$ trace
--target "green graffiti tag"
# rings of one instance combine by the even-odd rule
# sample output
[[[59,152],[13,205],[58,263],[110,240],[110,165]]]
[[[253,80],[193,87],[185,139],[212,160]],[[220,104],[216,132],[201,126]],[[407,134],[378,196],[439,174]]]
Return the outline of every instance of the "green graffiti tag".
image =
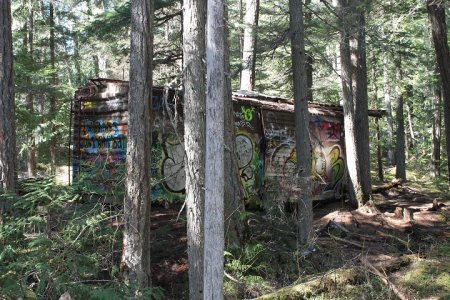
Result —
[[[331,166],[331,172],[332,188],[334,189],[339,182],[343,177],[344,173],[345,165],[344,159],[340,156],[341,152],[340,148],[337,145],[333,147],[329,153]]]
[[[242,106],[241,108],[241,112],[243,113],[245,121],[250,122],[251,122],[253,118],[253,114],[255,110],[255,108],[253,107],[246,107]]]

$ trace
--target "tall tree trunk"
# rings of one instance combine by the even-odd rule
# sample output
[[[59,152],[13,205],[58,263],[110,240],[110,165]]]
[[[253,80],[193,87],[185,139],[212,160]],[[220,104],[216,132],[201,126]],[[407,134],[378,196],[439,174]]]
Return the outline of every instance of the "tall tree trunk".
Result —
[[[137,286],[139,291],[151,285],[150,268],[150,223],[151,185],[150,181],[151,135],[150,109],[152,105],[152,85],[153,27],[152,23],[153,17],[153,1],[139,0],[133,0],[131,8],[131,41],[130,64],[130,82],[128,111],[129,115],[126,169],[127,174],[124,204],[124,237],[123,241],[124,247],[122,259],[126,281],[131,285]]]
[[[306,54],[306,67],[307,87],[307,101],[312,102],[314,101],[313,96],[313,88],[312,90],[313,84],[313,75],[314,69],[313,71],[314,58],[310,55],[312,54]]]
[[[369,133],[368,110],[368,85],[366,55],[365,30],[365,14],[368,1],[351,0],[351,8],[354,12],[353,35],[350,41],[350,47],[352,67],[352,85],[355,127],[356,131],[356,141],[355,145],[358,156],[358,165],[360,176],[360,180],[362,188],[362,199],[358,200],[362,204],[369,200],[371,194],[370,151]]]
[[[408,100],[412,98],[408,95],[409,92],[407,91],[407,95],[406,93],[407,98],[405,102],[406,112],[408,124],[408,130],[409,136],[407,145],[408,150],[412,150],[414,147],[414,143],[416,139],[414,132],[412,118],[412,109],[410,104],[410,100]]]
[[[76,87],[82,84],[81,64],[81,58],[79,53],[80,43],[79,38],[79,34],[76,32],[73,37],[74,41],[74,55],[75,71],[76,73],[74,77]]]
[[[377,163],[378,179],[382,182],[384,181],[384,177],[382,161],[381,141],[381,136],[379,123],[379,119],[377,116],[375,120],[376,124],[376,126],[377,136],[376,134],[377,140]]]
[[[392,108],[391,97],[391,93],[390,80],[388,71],[389,65],[389,57],[386,44],[383,52],[383,80],[384,102],[384,107],[386,111],[387,132],[387,136],[385,148],[387,149],[388,156],[388,160],[391,165],[395,165],[393,146],[392,146],[394,138],[394,130]],[[382,35],[383,39],[386,39],[386,35],[384,33],[384,25],[382,25]]]
[[[12,22],[11,15],[11,0],[0,1],[0,188],[11,192],[15,192],[17,179],[16,142],[15,108],[14,87],[13,58],[12,43],[12,32],[11,26]],[[0,196],[0,222],[4,209],[4,203]]]
[[[441,145],[441,127],[442,121],[441,106],[442,96],[440,80],[435,84],[433,89],[434,93],[433,108],[432,143],[433,146],[431,160],[431,177],[439,177],[440,175]]]
[[[107,72],[107,62],[108,64],[107,57],[105,51],[98,51],[97,55],[98,69],[98,77],[101,78],[106,78],[108,77]]]
[[[447,145],[446,149],[447,153],[448,180],[450,181],[450,55],[447,37],[447,32],[445,12],[445,0],[427,0],[427,7],[436,55],[437,62],[441,79],[443,91],[444,116],[445,132],[446,141]]]
[[[378,178],[382,183],[384,180],[383,165],[382,161],[381,140],[381,135],[379,122],[379,118],[375,117],[376,128],[377,154],[377,170]],[[376,82],[377,71],[376,67],[377,63],[377,60],[375,54],[373,54],[372,59],[371,78],[373,97],[373,104],[377,109],[378,107],[378,90]]]
[[[52,72],[51,78],[51,82],[52,90],[50,94],[50,107],[49,112],[51,123],[51,130],[52,134],[50,142],[51,173],[53,176],[56,171],[56,162],[57,142],[57,138],[55,134],[56,129],[55,127],[56,115],[57,111],[56,104],[56,92],[57,78],[56,63],[55,34],[54,11],[54,0],[51,0],[50,3],[49,22],[50,30],[50,60]]]
[[[206,93],[205,87],[206,67],[205,30],[206,0],[183,0],[183,66],[184,88],[184,137],[186,157],[185,161],[186,183],[187,238],[188,244],[189,278],[189,299],[203,299],[204,239],[204,207],[205,195],[204,191],[205,169],[205,135]]]
[[[404,102],[402,88],[402,79],[403,81],[402,68],[400,58],[397,58],[395,64],[396,68],[397,80],[396,92],[397,94],[397,102],[396,119],[397,123],[396,142],[396,150],[395,154],[396,166],[396,178],[400,178],[402,181],[406,181],[406,170],[405,147],[405,136],[404,113]]]
[[[29,59],[29,63],[34,67],[34,55],[33,57],[34,49],[34,17],[33,2],[30,0],[26,0],[24,4],[28,7],[28,20],[26,24],[27,31],[24,40],[24,45],[27,50],[27,54]],[[34,128],[32,128],[29,133],[28,139],[28,143],[30,143],[29,149],[27,153],[27,169],[28,177],[36,177],[37,164],[36,155],[36,141],[34,135]],[[26,96],[26,106],[30,115],[34,115],[34,98],[32,92],[28,92]],[[26,80],[28,87],[31,88],[33,83],[30,75],[26,75]]]
[[[299,191],[298,204],[298,229],[299,239],[298,237],[299,246],[304,247],[310,242],[313,235],[312,221],[313,217],[311,189],[311,146],[309,136],[309,117],[307,97],[307,83],[304,36],[303,4],[301,0],[289,0],[289,15],[291,35],[291,54],[293,74],[295,129],[298,176]]]
[[[346,152],[346,156],[347,168],[349,176],[348,188],[350,200],[353,204],[360,206],[364,205],[364,194],[361,180],[359,154],[356,145],[358,136],[356,129],[358,125],[356,122],[354,101],[353,97],[352,76],[352,64],[350,52],[350,45],[349,41],[352,31],[351,25],[354,21],[353,10],[348,5],[347,0],[337,0],[337,8],[341,23],[340,41],[341,74],[343,101],[344,125]]]
[[[225,245],[226,249],[232,249],[241,248],[243,241],[244,226],[241,217],[241,212],[245,210],[244,201],[244,192],[241,185],[236,150],[235,126],[234,125],[232,93],[231,80],[231,76],[226,76],[224,81],[226,94],[225,99],[224,115],[225,131],[224,135],[225,151],[225,160],[228,166],[225,170],[224,206],[225,212],[224,221],[225,225]],[[225,44],[225,74],[230,74],[230,65],[229,44],[228,39],[229,35],[228,26],[225,26],[226,33]],[[228,11],[225,6],[225,19],[228,20]]]
[[[259,7],[259,0],[246,0],[246,7],[244,21],[244,35],[243,40],[242,63],[241,79],[240,90],[246,90],[253,91],[255,86],[255,72],[256,54],[257,32],[258,23]]]
[[[244,31],[243,26],[239,26],[237,29],[237,34],[239,49],[238,48],[240,61],[242,61],[244,38]],[[243,6],[243,0],[238,0],[237,3],[238,18],[239,18],[238,22],[240,22],[238,24],[242,25],[244,21]]]
[[[224,245],[224,135],[225,128],[224,123],[224,104],[226,100],[225,79],[225,17],[224,10],[225,4],[223,0],[207,0],[207,61],[207,82],[206,121],[206,150],[205,173],[205,202],[204,225],[204,288],[203,299],[223,299]]]
[[[312,91],[313,83],[313,73],[314,69],[313,66],[314,62],[314,58],[312,55],[312,53],[308,53],[305,48],[306,63],[306,67],[307,87],[307,101],[312,102],[313,102],[313,89]],[[311,27],[312,12],[309,10],[307,10],[304,14],[305,18],[305,32],[307,28]],[[310,4],[311,4],[311,0],[305,0],[305,7],[308,9]]]

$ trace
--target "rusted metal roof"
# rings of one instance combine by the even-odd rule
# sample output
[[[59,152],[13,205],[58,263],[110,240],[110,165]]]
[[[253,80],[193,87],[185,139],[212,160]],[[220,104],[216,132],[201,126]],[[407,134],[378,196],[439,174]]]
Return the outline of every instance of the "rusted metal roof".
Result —
[[[294,112],[294,100],[292,99],[272,96],[250,91],[239,90],[233,93],[233,99],[237,101],[238,100],[243,103],[260,107],[273,110]],[[343,107],[339,105],[326,104],[322,104],[311,102],[308,103],[309,113],[315,115],[339,117],[343,117]],[[373,117],[380,118],[386,115],[386,112],[383,110],[368,110],[368,114]]]
[[[80,101],[98,99],[107,99],[109,102],[104,104],[115,106],[117,111],[127,110],[127,103],[129,86],[128,81],[101,78],[91,79],[89,84],[79,89],[76,95],[76,99]],[[294,99],[286,98],[276,96],[268,95],[252,91],[239,90],[232,93],[233,100],[238,101],[242,103],[276,111],[281,111],[294,112]],[[343,107],[339,105],[323,104],[308,102],[309,114],[322,116],[343,117]],[[386,115],[386,110],[368,110],[369,116],[380,118]],[[156,86],[152,89],[158,93],[162,93],[165,88]],[[94,109],[102,111],[106,108],[100,105]],[[88,108],[85,112],[89,112]]]

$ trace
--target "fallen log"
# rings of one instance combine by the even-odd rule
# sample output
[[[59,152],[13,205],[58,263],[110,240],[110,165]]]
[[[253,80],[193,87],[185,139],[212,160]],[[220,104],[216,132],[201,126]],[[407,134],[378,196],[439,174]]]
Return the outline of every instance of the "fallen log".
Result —
[[[368,280],[365,271],[360,267],[356,266],[351,268],[339,269],[319,277],[316,277],[302,283],[280,289],[271,293],[261,296],[254,299],[263,300],[300,299],[308,299],[319,293],[329,293],[334,292],[341,286],[347,284],[359,284]],[[407,256],[402,256],[397,258],[387,260],[387,261],[377,265],[376,267],[365,257],[361,257],[360,261],[367,271],[375,275],[380,277],[383,282],[388,285],[398,297],[402,300],[408,299],[401,292],[391,281],[387,279],[387,274],[397,270],[402,267],[410,263],[411,259]]]
[[[401,185],[402,184],[401,179],[397,178],[393,180],[391,181],[393,182],[379,186],[374,186],[372,189],[372,193],[380,193],[380,192],[388,190]]]
[[[330,233],[327,234],[333,239],[342,243],[348,244],[354,246],[358,248],[363,249],[365,248],[364,245],[350,240],[338,237]]]
[[[383,283],[387,285],[400,300],[408,300],[409,298],[404,295],[388,278],[387,276],[383,274],[368,261],[365,257],[361,257],[360,260],[365,267],[373,274],[377,276],[381,279]]]
[[[314,278],[305,282],[297,284],[292,286],[286,287],[269,294],[263,295],[255,299],[263,300],[288,299],[307,299],[318,293],[335,291],[338,286],[341,285],[362,282],[365,280],[365,275],[360,268],[355,267],[351,268],[339,269],[319,277]]]
[[[406,241],[400,238],[390,234],[377,230],[375,234],[381,237],[392,239],[392,240],[397,241],[403,245],[408,249],[410,249],[410,242],[408,241]]]

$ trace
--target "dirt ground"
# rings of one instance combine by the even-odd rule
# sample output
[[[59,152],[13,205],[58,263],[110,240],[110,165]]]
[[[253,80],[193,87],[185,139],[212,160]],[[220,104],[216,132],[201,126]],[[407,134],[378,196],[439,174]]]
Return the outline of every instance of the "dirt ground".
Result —
[[[390,289],[395,290],[402,275],[411,263],[410,257],[419,259],[427,256],[435,244],[441,242],[448,243],[450,236],[450,201],[424,194],[414,188],[404,185],[379,192],[373,195],[373,204],[354,211],[346,202],[338,201],[318,204],[314,210],[314,226],[316,234],[315,246],[309,254],[304,255],[305,274],[311,275],[315,270],[320,272],[352,266],[361,266],[373,275],[380,278]],[[164,288],[166,299],[188,299],[188,268],[186,242],[186,230],[184,213],[178,218],[180,205],[173,205],[169,207],[157,206],[152,208],[152,266],[153,285]],[[248,223],[251,238],[262,241],[275,255],[284,249],[281,245],[290,243],[289,238],[295,246],[295,230],[283,236],[269,231],[278,230],[276,226],[268,225],[266,214],[258,211]],[[399,288],[394,297],[409,299],[420,299],[421,295],[409,288]],[[245,291],[245,299],[261,296],[262,292],[257,290]],[[289,277],[280,275],[279,287],[291,284]],[[446,299],[445,292],[436,291],[440,296],[436,298],[431,295],[426,299]],[[446,266],[450,266],[449,257],[443,257]]]

